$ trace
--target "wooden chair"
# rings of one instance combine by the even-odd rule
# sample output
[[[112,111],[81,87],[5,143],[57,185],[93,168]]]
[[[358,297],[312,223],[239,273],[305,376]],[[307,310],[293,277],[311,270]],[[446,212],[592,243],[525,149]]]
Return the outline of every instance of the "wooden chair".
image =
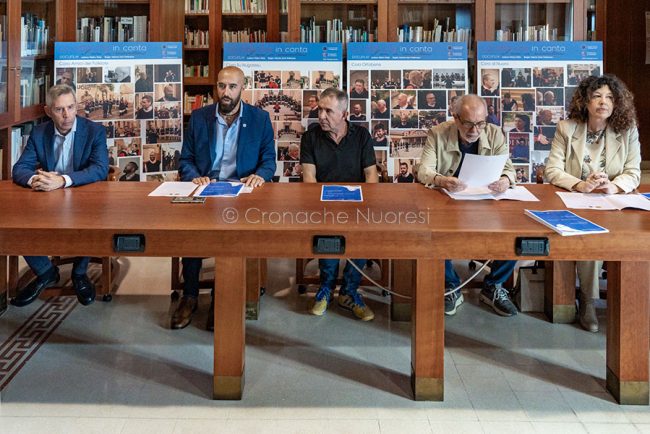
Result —
[[[89,276],[95,283],[97,296],[101,297],[102,301],[109,302],[112,300],[112,293],[115,275],[119,272],[119,264],[116,257],[91,257],[90,264],[101,264],[101,272],[97,275],[90,270]],[[22,275],[19,275],[18,257],[14,256],[10,256],[8,260],[9,264],[8,277],[8,287],[10,297],[15,297],[18,288],[22,287],[35,277],[34,273],[28,268]],[[61,285],[52,287],[45,290],[41,293],[40,298],[48,298],[53,296],[70,295],[75,295],[71,280],[63,281]],[[73,263],[75,257],[67,257],[55,256],[51,258],[53,264],[59,267]],[[121,171],[120,167],[110,165],[107,181],[117,181]]]

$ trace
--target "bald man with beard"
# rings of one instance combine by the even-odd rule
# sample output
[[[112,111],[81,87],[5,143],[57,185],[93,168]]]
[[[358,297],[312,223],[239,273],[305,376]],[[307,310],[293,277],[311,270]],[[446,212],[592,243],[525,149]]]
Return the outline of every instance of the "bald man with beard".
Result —
[[[184,138],[179,167],[180,181],[193,182],[199,185],[205,185],[211,182],[237,179],[251,187],[260,188],[266,182],[270,181],[276,170],[276,159],[273,130],[268,112],[241,101],[241,96],[244,85],[244,73],[237,67],[230,66],[224,68],[219,72],[217,80],[217,102],[192,112]],[[172,317],[171,329],[180,329],[190,324],[192,315],[196,309],[199,289],[199,276],[203,258],[182,258],[184,284],[183,295]],[[210,308],[206,329],[213,330],[214,326],[213,309]]]

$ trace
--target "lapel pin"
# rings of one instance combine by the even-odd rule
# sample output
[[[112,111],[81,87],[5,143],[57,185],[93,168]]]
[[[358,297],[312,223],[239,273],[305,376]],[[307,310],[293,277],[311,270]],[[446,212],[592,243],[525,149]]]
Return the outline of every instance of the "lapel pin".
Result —
[[[242,126],[245,128],[247,125],[244,123]]]

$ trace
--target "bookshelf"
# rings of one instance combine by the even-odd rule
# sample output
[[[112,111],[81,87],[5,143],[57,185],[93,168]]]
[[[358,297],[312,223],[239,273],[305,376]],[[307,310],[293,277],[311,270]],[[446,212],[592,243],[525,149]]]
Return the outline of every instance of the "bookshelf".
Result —
[[[599,40],[600,35],[597,31],[597,20],[596,22],[597,14],[597,9],[596,0],[588,0],[587,4],[586,13],[586,35],[585,39],[590,41],[594,41]]]
[[[586,0],[485,0],[485,40],[520,40],[524,41],[537,40],[555,40],[559,41],[584,40],[586,36]]]
[[[7,0],[0,0],[0,118],[8,113],[7,84],[8,67],[7,50],[7,4]]]
[[[422,0],[397,0],[389,3],[388,24],[389,40],[396,42],[466,42],[469,50],[471,50],[474,37],[473,17],[474,13],[474,0],[459,0],[453,3],[449,2],[433,2]]]
[[[214,47],[219,46],[221,38],[217,26],[218,18],[216,14],[211,12],[217,11],[220,5],[218,0],[184,0],[184,29],[183,34],[184,84],[183,112],[186,117],[195,109],[211,102],[214,94],[215,75],[217,68],[217,59],[220,59],[220,55]]]
[[[182,7],[183,27],[181,39],[184,45],[184,116],[189,116],[192,110],[212,102],[216,89],[216,76],[222,64],[222,47],[224,42],[279,42],[281,22],[282,20],[285,34],[288,25],[287,14],[287,0],[180,0]],[[280,12],[281,4],[284,12]]]
[[[388,38],[386,25],[389,0],[354,0],[342,1],[320,0],[288,0],[288,40],[292,42],[337,42],[356,41],[361,42],[370,41],[387,42]]]

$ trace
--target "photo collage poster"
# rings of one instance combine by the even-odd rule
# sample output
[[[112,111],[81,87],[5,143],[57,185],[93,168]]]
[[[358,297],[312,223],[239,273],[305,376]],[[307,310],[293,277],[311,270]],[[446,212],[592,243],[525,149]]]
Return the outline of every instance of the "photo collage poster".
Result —
[[[274,180],[288,182],[300,181],[302,177],[302,168],[300,164],[300,144],[302,135],[312,123],[318,122],[318,99],[321,92],[328,87],[342,88],[342,44],[320,43],[224,43],[224,66],[236,66],[243,70],[246,77],[245,89],[242,93],[242,101],[260,108],[268,112],[273,126],[276,150],[277,166]]]
[[[591,75],[600,76],[603,72],[602,42],[579,41],[575,42],[478,42],[477,80],[478,94],[484,97],[488,105],[488,122],[501,126],[509,144],[511,159],[516,171],[517,183],[536,183],[537,173],[542,174],[548,158],[558,122],[565,119],[576,87],[581,80]]]
[[[77,115],[102,124],[106,127],[109,165],[119,167],[118,181],[176,181],[182,145],[183,114],[182,109],[182,43],[112,43],[55,43],[55,84],[70,84],[76,91],[78,109]]]
[[[380,178],[385,182],[415,182],[414,166],[418,164],[427,138],[427,132],[431,127],[451,119],[450,105],[468,90],[467,51],[465,43],[348,43],[347,48],[347,81],[350,100],[349,121],[368,129],[373,139]]]

